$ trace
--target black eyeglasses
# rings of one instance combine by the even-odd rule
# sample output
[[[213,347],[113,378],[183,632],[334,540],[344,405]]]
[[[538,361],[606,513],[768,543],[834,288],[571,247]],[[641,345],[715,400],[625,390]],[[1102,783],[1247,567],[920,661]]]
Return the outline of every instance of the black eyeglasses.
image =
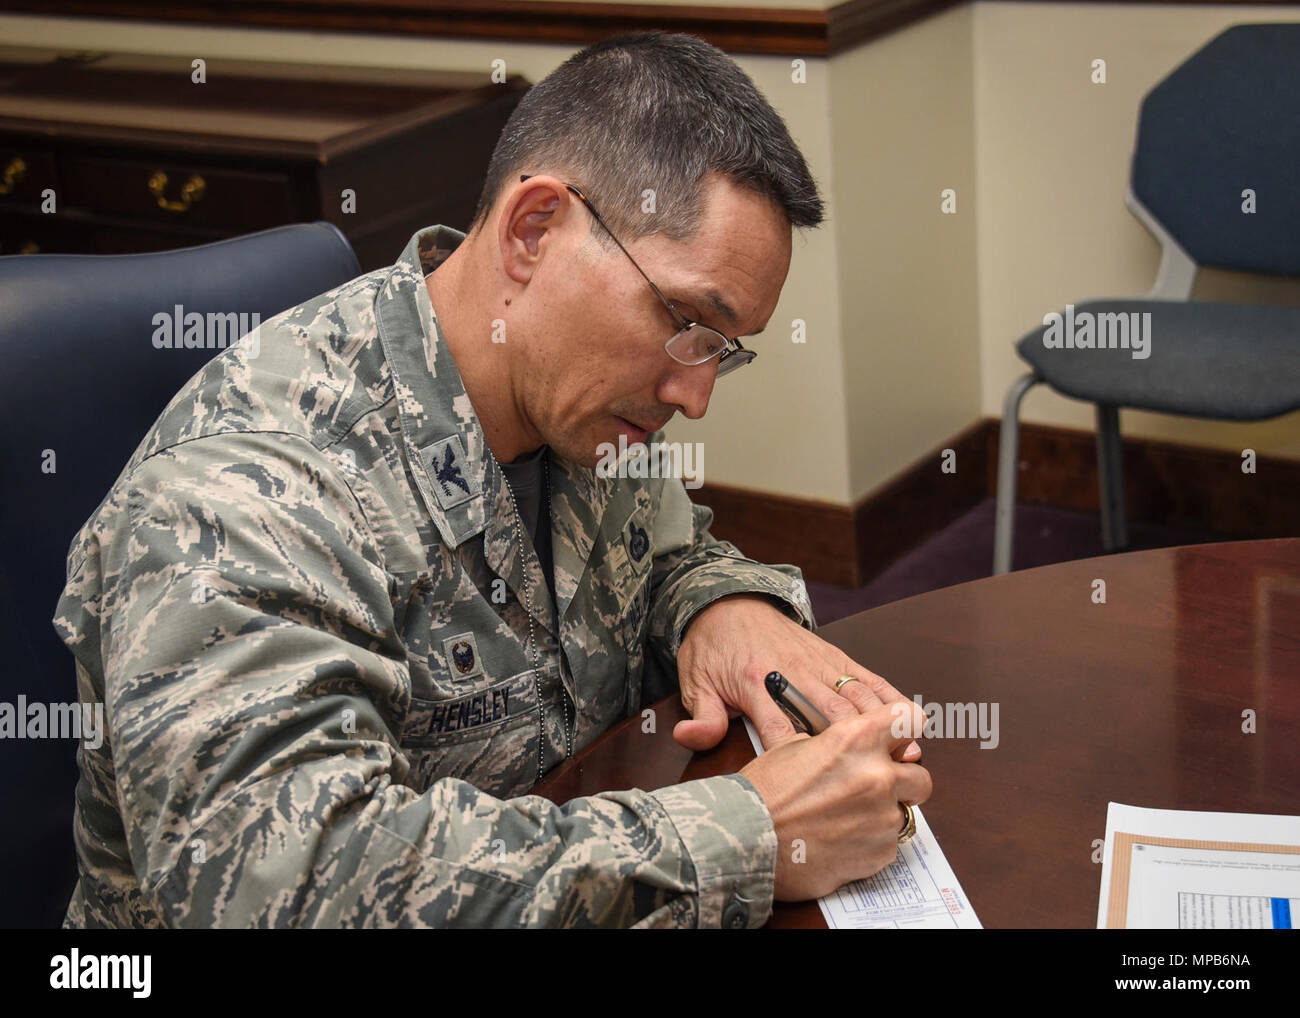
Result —
[[[721,377],[750,362],[757,356],[756,352],[745,348],[737,339],[729,338],[717,330],[686,318],[649,278],[613,233],[587,197],[578,187],[565,182],[565,187],[580,200],[628,258],[663,303],[678,325],[678,330],[665,342],[665,351],[678,363],[689,366],[704,364],[714,357],[718,357],[717,377]],[[521,175],[521,183],[534,175]]]

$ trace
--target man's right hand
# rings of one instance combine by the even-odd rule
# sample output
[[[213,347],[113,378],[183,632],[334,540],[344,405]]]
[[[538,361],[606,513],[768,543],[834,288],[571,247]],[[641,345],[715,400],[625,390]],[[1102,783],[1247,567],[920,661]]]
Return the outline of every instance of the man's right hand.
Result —
[[[928,771],[920,764],[896,762],[890,754],[921,735],[925,714],[917,704],[909,701],[835,722],[818,737],[796,734],[765,752],[740,771],[761,795],[773,820],[778,841],[775,899],[795,901],[820,897],[856,879],[868,877],[895,860],[903,814],[900,803],[918,804],[928,800],[933,787]],[[801,852],[795,853],[795,840],[803,841]]]

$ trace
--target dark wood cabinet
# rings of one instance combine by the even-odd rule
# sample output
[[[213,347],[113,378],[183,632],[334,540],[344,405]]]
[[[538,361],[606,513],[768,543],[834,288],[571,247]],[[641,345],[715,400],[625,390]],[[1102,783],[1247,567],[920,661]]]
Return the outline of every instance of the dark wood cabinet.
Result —
[[[392,263],[415,230],[437,223],[467,230],[496,139],[529,84],[519,75],[495,83],[484,74],[205,59],[199,74],[191,57],[109,53],[71,53],[48,49],[0,47],[0,254],[39,252],[125,253],[188,246],[293,222],[325,219],[341,227],[366,271]]]

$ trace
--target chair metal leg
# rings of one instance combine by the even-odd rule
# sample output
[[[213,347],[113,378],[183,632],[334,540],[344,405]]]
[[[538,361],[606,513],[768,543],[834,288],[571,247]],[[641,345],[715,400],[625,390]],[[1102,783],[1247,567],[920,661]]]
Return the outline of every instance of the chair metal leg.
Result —
[[[1121,551],[1128,547],[1121,438],[1117,406],[1097,404],[1097,438],[1099,490],[1103,549],[1107,552]]]
[[[1024,394],[1040,380],[1031,371],[1015,381],[1006,394],[1000,431],[996,500],[995,537],[993,571],[995,575],[1011,572],[1014,534],[1014,517],[1018,460],[1018,447],[1019,407]]]

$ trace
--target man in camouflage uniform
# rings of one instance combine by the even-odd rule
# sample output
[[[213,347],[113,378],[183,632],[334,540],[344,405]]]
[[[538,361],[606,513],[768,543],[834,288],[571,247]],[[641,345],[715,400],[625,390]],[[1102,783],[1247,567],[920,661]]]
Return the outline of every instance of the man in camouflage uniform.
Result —
[[[646,440],[675,410],[702,415],[719,360],[685,367],[663,353],[667,316],[619,336],[592,325],[611,357],[605,370],[641,380],[611,401],[588,379],[576,321],[560,339],[540,302],[569,258],[607,258],[590,250],[588,212],[558,175],[516,182],[470,238],[442,225],[417,232],[392,268],[372,272],[262,323],[255,338],[217,356],[171,402],[73,544],[55,625],[75,656],[81,700],[106,704],[107,735],[99,749],[80,748],[75,828],[80,874],[65,926],[744,926],[766,921],[779,877],[778,831],[757,785],[742,774],[578,799],[560,807],[526,792],[544,773],[677,681],[695,717],[675,734],[698,748],[720,739],[728,710],[747,709],[769,737],[789,727],[752,681],[760,669],[823,659],[816,696],[833,718],[881,704],[866,688],[876,678],[817,639],[796,569],[759,565],[708,534],[709,511],[691,505],[681,479],[608,477],[593,469],[595,438]],[[710,177],[705,235],[744,213],[786,243],[742,258],[746,235],[708,249],[706,261],[748,326],[767,322],[789,263],[789,223],[766,197]],[[606,259],[591,299],[616,306],[651,294],[628,264]],[[545,480],[541,506],[523,510],[506,474],[518,462],[538,464]],[[863,678],[841,698],[824,686],[851,667]],[[562,401],[569,391],[587,393],[585,411]],[[487,338],[490,325],[507,330],[502,344]],[[883,791],[886,815],[903,794]]]

